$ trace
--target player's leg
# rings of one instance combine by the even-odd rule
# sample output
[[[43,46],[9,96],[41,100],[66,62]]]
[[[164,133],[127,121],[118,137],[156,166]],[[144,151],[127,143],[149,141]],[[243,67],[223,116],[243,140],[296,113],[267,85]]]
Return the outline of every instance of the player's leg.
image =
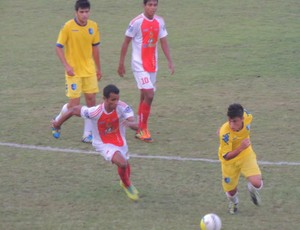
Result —
[[[234,189],[227,192],[226,193],[227,198],[229,201],[228,210],[230,214],[235,214],[237,212],[238,208],[239,199],[238,198],[238,192],[237,188]]]
[[[127,159],[125,159],[125,158],[120,151],[116,151],[113,155],[112,160],[111,160],[113,164],[116,164],[118,168],[118,173],[120,177],[120,186],[122,187],[129,198],[135,201],[139,199],[138,195],[138,191],[133,185],[130,180],[130,165]]]
[[[97,78],[95,77],[86,77],[82,79],[82,90],[84,94],[85,98],[86,106],[88,107],[92,107],[96,105],[96,93],[100,92],[99,91]],[[92,133],[92,121],[89,119],[84,119],[84,128],[83,133],[82,142],[87,143],[92,143],[92,138],[93,140]]]
[[[229,200],[229,203],[228,210],[230,214],[234,214],[237,212],[238,208],[239,199],[238,198],[238,191],[237,187],[240,175],[240,169],[234,164],[226,164],[222,163],[222,182],[223,190],[225,191],[227,199]]]
[[[148,120],[150,115],[151,107],[154,96],[155,86],[154,87],[155,82],[153,76],[151,79],[151,75],[155,76],[156,78],[156,73],[139,72],[135,72],[134,74],[137,84],[137,86],[140,90],[140,102],[138,111],[139,121],[139,129],[137,132],[136,136],[137,138],[146,142],[151,142],[153,141],[151,137],[151,135],[148,128]]]
[[[242,174],[246,177],[248,181],[248,185],[247,185],[250,196],[253,203],[258,206],[261,205],[261,198],[259,192],[260,188],[261,190],[263,186],[263,181],[262,179],[261,172],[257,163],[256,156],[254,152],[246,158],[243,163],[242,166],[241,171],[242,169]]]
[[[86,119],[85,117],[84,122],[84,127],[82,139],[82,142],[87,143],[92,143],[93,138],[92,133],[92,123],[91,119]],[[96,95],[95,93],[91,94],[88,94],[86,93],[84,94],[87,107],[91,107],[95,106],[96,100]]]
[[[81,88],[81,82],[80,78],[74,76],[72,77],[66,76],[66,95],[69,99],[69,102],[63,105],[63,106],[60,112],[54,119],[57,120],[69,109],[75,106],[80,104]],[[52,133],[53,137],[58,138],[60,137],[60,130],[52,127]]]
[[[253,203],[258,206],[261,205],[261,200],[259,192],[262,189],[263,185],[263,181],[261,175],[256,175],[248,177],[248,185],[247,185],[250,196]]]
[[[120,177],[120,185],[123,189],[128,197],[133,200],[135,201],[139,199],[138,192],[131,182],[130,177],[130,172],[131,170],[129,162],[128,147],[126,146],[121,147],[117,147],[111,144],[104,144],[106,145],[95,146],[96,151],[100,153],[104,158],[105,160],[110,162],[114,164],[118,167],[118,173]]]

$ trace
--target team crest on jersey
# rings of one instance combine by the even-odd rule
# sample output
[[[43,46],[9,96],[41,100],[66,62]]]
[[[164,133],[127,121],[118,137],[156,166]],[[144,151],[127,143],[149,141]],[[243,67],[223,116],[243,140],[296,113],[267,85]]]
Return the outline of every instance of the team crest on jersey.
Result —
[[[251,127],[251,125],[249,123],[246,127],[247,130],[249,131]]]
[[[88,28],[90,29],[88,30],[90,35],[92,35],[94,32],[92,28]]]
[[[77,84],[71,84],[71,88],[74,92],[77,88]]]
[[[227,145],[229,141],[229,133],[225,133],[227,134],[224,134],[222,139]]]

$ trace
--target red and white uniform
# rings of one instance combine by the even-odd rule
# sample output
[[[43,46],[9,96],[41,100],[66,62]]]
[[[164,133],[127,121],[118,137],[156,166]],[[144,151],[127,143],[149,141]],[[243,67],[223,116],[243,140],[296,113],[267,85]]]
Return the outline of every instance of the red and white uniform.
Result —
[[[131,66],[133,72],[156,72],[158,69],[158,51],[157,47],[159,39],[164,37],[168,35],[163,18],[155,15],[153,19],[151,20],[145,17],[143,13],[142,13],[131,21],[127,30],[126,31],[125,35],[132,38],[132,55]]]
[[[93,145],[96,151],[100,152],[105,159],[110,161],[116,151],[120,151],[122,155],[128,159],[128,148],[125,136],[126,131],[126,127],[121,122],[130,117],[133,117],[134,115],[132,108],[124,102],[119,101],[115,110],[109,113],[107,113],[104,107],[104,103],[90,108],[83,106],[81,110],[81,117],[91,119],[93,124],[93,131],[92,129],[93,137]]]

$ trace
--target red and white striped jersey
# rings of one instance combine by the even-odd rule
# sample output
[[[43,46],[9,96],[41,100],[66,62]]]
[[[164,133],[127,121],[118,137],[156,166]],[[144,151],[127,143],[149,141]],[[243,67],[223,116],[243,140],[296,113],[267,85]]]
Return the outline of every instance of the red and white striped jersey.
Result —
[[[125,103],[121,101],[119,101],[115,110],[109,113],[107,113],[104,107],[104,103],[97,106],[91,107],[90,108],[83,106],[81,110],[81,117],[91,119],[93,124],[93,130],[92,128],[93,138],[93,146],[98,148],[105,144],[110,144],[121,147],[127,145],[125,136],[126,128],[123,124],[122,126],[122,121],[130,117],[135,116],[131,107]]]
[[[125,33],[125,35],[132,38],[132,58],[131,63],[132,71],[137,72],[141,71],[150,72],[156,72],[158,69],[158,51],[157,47],[159,39],[160,39],[168,35],[165,25],[164,19],[156,15],[151,20],[145,17],[143,13],[133,19],[129,24],[128,28]]]

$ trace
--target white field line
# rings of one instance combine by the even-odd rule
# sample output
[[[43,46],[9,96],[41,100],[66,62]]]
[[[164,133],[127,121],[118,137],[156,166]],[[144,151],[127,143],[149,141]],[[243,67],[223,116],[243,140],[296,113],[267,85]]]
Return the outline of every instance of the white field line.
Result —
[[[0,146],[4,146],[8,147],[26,149],[30,149],[37,150],[54,152],[75,153],[86,154],[95,155],[99,155],[99,153],[95,151],[87,151],[83,150],[75,149],[56,148],[47,146],[41,146],[29,145],[13,143],[6,143],[0,142]],[[202,158],[176,157],[178,156],[162,156],[146,155],[142,155],[130,153],[130,157],[136,158],[151,159],[169,160],[186,161],[199,161],[213,163],[219,163],[219,160],[210,159]],[[296,166],[300,166],[300,162],[275,162],[263,161],[259,161],[260,166],[261,165],[281,165]]]

